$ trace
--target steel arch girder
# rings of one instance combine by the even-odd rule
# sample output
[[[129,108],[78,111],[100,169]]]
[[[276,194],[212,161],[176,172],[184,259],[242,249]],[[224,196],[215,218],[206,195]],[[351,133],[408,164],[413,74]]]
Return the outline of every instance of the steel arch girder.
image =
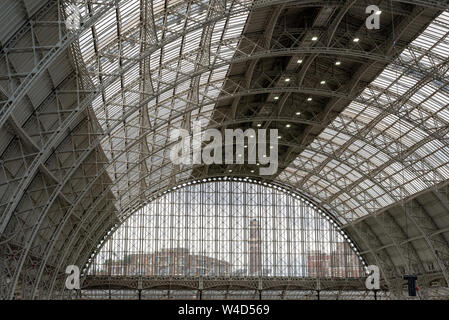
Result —
[[[110,190],[106,190],[103,192],[103,196],[105,196],[108,192]],[[138,202],[139,195],[137,195],[133,198]],[[134,180],[133,185],[138,185],[139,183],[139,181],[135,181]],[[246,174],[243,176],[253,176],[250,174]],[[128,204],[128,206],[133,206],[132,204]],[[209,177],[209,175],[206,175],[205,178]],[[171,164],[165,164],[165,166],[169,165]],[[302,191],[302,193],[306,192],[308,191]],[[189,169],[184,170],[187,171],[189,171]],[[158,185],[158,183],[153,184],[156,185]],[[150,197],[151,195],[152,194],[147,195]],[[178,174],[179,174],[179,172],[175,173]],[[169,180],[171,179],[167,179],[167,181]],[[125,176],[126,174],[122,175]],[[293,187],[297,188],[296,186]],[[135,165],[138,166],[138,164]],[[130,188],[132,186],[131,184]],[[181,183],[183,182],[178,182]],[[158,191],[153,191],[156,192]],[[165,176],[164,178],[166,178]],[[171,186],[170,184],[169,186]],[[100,200],[100,197],[99,198]]]

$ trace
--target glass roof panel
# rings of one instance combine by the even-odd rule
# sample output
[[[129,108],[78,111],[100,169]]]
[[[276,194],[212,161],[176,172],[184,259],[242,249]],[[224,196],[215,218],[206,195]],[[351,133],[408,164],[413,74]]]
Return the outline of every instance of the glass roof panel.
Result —
[[[202,109],[192,112],[192,117],[210,120],[215,105],[211,102],[219,96],[229,66],[209,69],[210,64],[220,63],[233,56],[247,19],[248,12],[235,13],[206,25],[201,23],[215,17],[217,8],[212,10],[208,1],[187,3],[181,0],[156,0],[151,2],[151,6],[146,8],[149,15],[153,14],[155,30],[150,22],[146,27],[146,33],[142,33],[141,12],[145,11],[140,0],[123,0],[113,7],[91,28],[82,34],[79,40],[80,50],[93,84],[104,86],[102,93],[94,100],[92,107],[100,125],[107,134],[100,143],[111,164],[107,170],[112,179],[117,181],[113,191],[119,198],[122,188],[129,188],[128,200],[121,199],[121,205],[131,200],[133,195],[139,192],[139,169],[137,165],[141,159],[142,148],[147,148],[145,163],[150,173],[144,180],[169,184],[169,176],[174,174],[172,166],[169,161],[168,139],[170,130],[183,125],[183,117],[180,113],[198,103],[203,104]],[[144,139],[138,140],[144,120],[143,111],[147,113],[149,124],[154,130],[150,131]],[[154,47],[154,36],[164,45],[160,49],[144,52],[148,57],[144,60],[140,60],[141,51]],[[84,15],[95,11],[96,4],[78,4]],[[175,179],[187,178],[190,174],[192,169],[184,168]],[[195,82],[200,86],[200,96],[195,97]],[[237,3],[229,2],[238,10],[244,2]],[[224,46],[217,43],[227,39],[229,44]],[[210,43],[210,51],[204,50],[204,44]],[[147,105],[146,109],[140,109],[138,104]]]

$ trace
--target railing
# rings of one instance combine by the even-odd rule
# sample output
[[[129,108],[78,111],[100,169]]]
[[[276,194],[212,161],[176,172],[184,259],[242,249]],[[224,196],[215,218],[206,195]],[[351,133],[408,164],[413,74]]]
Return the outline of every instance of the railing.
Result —
[[[82,290],[106,290],[110,289],[119,290],[200,290],[337,290],[366,291],[365,282],[365,278],[339,278],[281,277],[201,277],[176,276],[93,276],[87,275],[82,282]],[[387,290],[384,285],[380,289]]]

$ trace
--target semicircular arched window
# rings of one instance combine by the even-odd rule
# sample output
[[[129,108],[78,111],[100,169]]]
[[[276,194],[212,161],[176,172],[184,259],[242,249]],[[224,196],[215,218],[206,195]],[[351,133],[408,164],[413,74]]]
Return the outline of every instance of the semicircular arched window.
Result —
[[[305,199],[268,184],[226,180],[192,184],[179,187],[152,201],[132,214],[105,242],[90,266],[88,273],[92,275],[141,275],[206,276],[341,277],[362,277],[363,264],[352,243],[331,219]]]

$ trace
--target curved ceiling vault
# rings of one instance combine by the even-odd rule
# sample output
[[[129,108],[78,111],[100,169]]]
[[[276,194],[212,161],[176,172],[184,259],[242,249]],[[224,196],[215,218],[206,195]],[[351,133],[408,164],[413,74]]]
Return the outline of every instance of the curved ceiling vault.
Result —
[[[401,287],[400,276],[403,272],[416,272],[429,283],[449,284],[449,210],[447,182],[449,178],[449,76],[449,1],[376,1],[382,11],[382,29],[369,31],[364,28],[366,1],[213,0],[167,1],[122,0],[106,1],[6,0],[0,4],[0,27],[0,269],[0,297],[51,298],[67,264],[84,265],[107,234],[121,222],[128,213],[159,193],[188,181],[224,176],[249,177],[279,184],[304,195],[330,214],[357,244],[366,261],[380,265],[384,281],[393,289]],[[255,177],[250,165],[174,166],[169,159],[169,131],[177,127],[189,128],[191,120],[205,119],[211,128],[275,128],[279,130],[279,171],[271,177]],[[78,30],[67,31],[64,22],[68,5],[74,3],[79,7],[83,22]]]

